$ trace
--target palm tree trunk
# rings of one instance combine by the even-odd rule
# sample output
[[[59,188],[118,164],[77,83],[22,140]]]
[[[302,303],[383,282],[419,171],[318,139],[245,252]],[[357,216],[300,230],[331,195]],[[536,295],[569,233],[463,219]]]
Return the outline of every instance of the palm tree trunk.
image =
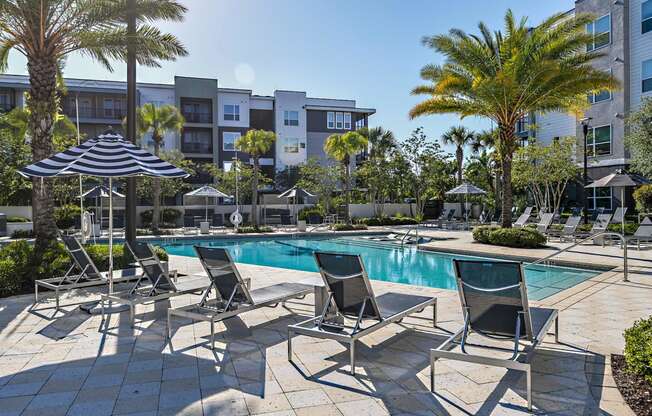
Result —
[[[499,125],[500,143],[499,147],[501,163],[502,177],[502,204],[501,208],[502,220],[502,228],[512,228],[512,214],[511,212],[513,204],[512,179],[512,161],[516,140],[514,134],[514,130],[513,123],[508,123]]]
[[[159,227],[161,199],[161,186],[159,178],[153,178],[153,209],[152,222],[151,227],[153,231],[158,231]],[[154,153],[158,158],[160,151],[160,147],[161,137],[153,137],[154,145]]]
[[[56,60],[50,56],[30,56],[27,63],[30,82],[30,87],[27,105],[30,109],[28,124],[31,140],[32,156],[34,161],[38,161],[53,155],[52,135],[58,103],[56,93],[56,77],[57,69]],[[54,201],[52,195],[52,185],[50,179],[33,178],[32,183],[33,187],[32,196],[32,204],[34,227],[34,232],[36,239],[35,245],[37,253],[42,253],[43,249],[56,241],[57,229],[54,217]]]
[[[457,168],[457,181],[458,185],[462,185],[463,173],[463,150],[462,148],[458,146],[456,150]]]
[[[344,163],[344,179],[345,201],[345,220],[347,225],[351,225],[351,221],[349,213],[350,199],[351,201],[350,194],[350,162],[347,157],[347,159]]]
[[[251,205],[252,213],[251,211],[252,224],[254,227],[258,227],[258,211],[257,206],[258,198],[257,193],[258,195],[258,182],[259,162],[258,157],[254,155],[253,160],[253,167],[252,190],[252,201]]]

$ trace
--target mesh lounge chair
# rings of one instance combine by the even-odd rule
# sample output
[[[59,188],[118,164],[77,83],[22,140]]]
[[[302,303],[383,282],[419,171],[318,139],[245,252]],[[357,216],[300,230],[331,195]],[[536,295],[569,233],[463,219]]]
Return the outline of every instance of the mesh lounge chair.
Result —
[[[71,266],[63,276],[59,277],[37,280],[35,282],[34,304],[38,303],[39,299],[38,286],[55,291],[56,307],[58,311],[60,304],[60,292],[87,287],[104,285],[108,284],[108,275],[106,271],[101,273],[84,248],[76,238],[72,236],[66,236],[59,232],[59,237],[63,241],[65,249],[73,261]],[[120,283],[140,279],[144,272],[138,268],[130,268],[128,269],[114,270],[113,274],[114,278],[114,283]]]
[[[133,327],[135,320],[135,305],[167,299],[176,296],[191,293],[202,293],[209,285],[208,279],[203,276],[191,276],[177,280],[177,271],[168,271],[160,261],[152,246],[143,242],[125,244],[139,264],[144,273],[143,278],[136,282],[131,289],[102,295],[101,300],[102,322],[105,318],[104,302],[115,302],[128,305],[130,310],[130,321]],[[149,285],[140,286],[143,279],[148,280]]]
[[[168,310],[168,337],[172,339],[172,332],[171,317],[176,316],[210,322],[211,330],[211,347],[214,348],[214,324],[245,312],[263,307],[275,307],[280,303],[296,298],[302,298],[314,291],[314,287],[309,285],[294,283],[282,283],[249,291],[247,284],[240,274],[228,251],[223,248],[212,248],[195,246],[195,250],[206,273],[210,280],[210,286],[206,288],[199,303],[178,308]],[[214,289],[216,294],[215,299],[209,301],[209,296]]]
[[[554,237],[558,237],[560,242],[564,241],[567,238],[572,239],[574,243],[576,240],[576,232],[579,225],[582,219],[583,218],[579,215],[569,217],[561,230],[557,229],[550,229],[546,232],[547,238]]]
[[[640,250],[641,242],[652,242],[652,221],[649,217],[645,217],[634,234],[628,239],[628,242],[632,241],[636,241],[637,249]]]
[[[199,230],[196,225],[195,218],[194,216],[184,216],[183,219],[183,234],[198,234]]]
[[[444,222],[451,220],[454,214],[455,209],[446,209],[441,212],[439,217],[435,219],[422,222],[421,225],[427,227],[442,227]]]
[[[553,221],[554,215],[553,213],[543,213],[538,223],[537,224],[537,229],[540,233],[545,234],[548,230]]]
[[[578,237],[582,238],[586,238],[606,231],[610,223],[611,219],[611,214],[607,213],[602,213],[597,216],[590,231],[578,233]],[[600,244],[604,245],[604,237],[598,237],[593,240],[593,244]]]
[[[464,315],[464,326],[436,349],[431,349],[430,359],[431,371],[431,391],[434,392],[435,362],[441,358],[499,367],[526,372],[528,410],[532,410],[531,377],[531,368],[530,361],[536,349],[542,341],[554,321],[555,327],[555,342],[558,342],[558,311],[553,309],[529,307],[523,270],[521,263],[486,261],[470,261],[454,260],[454,265],[458,290]],[[472,344],[468,342],[471,332],[495,340],[513,341],[513,348]],[[466,346],[496,350],[511,353],[511,357],[507,358],[467,353]],[[527,342],[523,349],[519,348],[521,341]],[[453,351],[457,345],[461,351]]]
[[[224,224],[224,218],[223,214],[219,213],[221,214],[214,213],[212,216],[212,223],[210,229],[212,231],[225,231],[226,229],[225,225]]]
[[[314,255],[328,294],[321,316],[288,326],[288,360],[292,362],[292,335],[297,334],[326,339],[330,339],[349,344],[351,374],[355,375],[355,343],[359,338],[374,332],[391,323],[400,321],[407,316],[421,311],[429,306],[433,306],[433,326],[436,326],[436,298],[432,297],[393,293],[386,293],[376,298],[360,256],[343,254],[316,252]],[[346,323],[353,321],[352,325]],[[370,325],[364,325],[370,321]]]

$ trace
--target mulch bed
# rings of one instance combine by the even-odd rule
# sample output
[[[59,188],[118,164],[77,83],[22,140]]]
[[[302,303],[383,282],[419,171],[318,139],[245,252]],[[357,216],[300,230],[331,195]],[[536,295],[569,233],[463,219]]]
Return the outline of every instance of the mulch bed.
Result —
[[[652,416],[652,385],[642,378],[644,377],[631,374],[625,371],[626,362],[623,355],[612,354],[611,359],[612,373],[619,390],[627,403],[634,413],[639,416]]]

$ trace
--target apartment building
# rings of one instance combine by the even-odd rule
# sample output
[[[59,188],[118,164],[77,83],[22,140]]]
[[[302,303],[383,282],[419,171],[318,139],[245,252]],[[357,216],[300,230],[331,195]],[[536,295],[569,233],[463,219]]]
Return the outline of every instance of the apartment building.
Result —
[[[601,52],[602,56],[596,59],[593,64],[596,68],[611,72],[621,83],[622,88],[614,92],[604,91],[587,96],[589,107],[585,112],[584,118],[590,118],[587,145],[589,180],[596,180],[620,169],[628,169],[630,156],[623,141],[626,133],[625,122],[626,115],[637,109],[644,98],[652,96],[652,0],[577,0],[569,14],[591,13],[596,19],[587,26],[587,31],[593,35],[593,42],[587,46],[588,50]],[[540,142],[549,143],[558,138],[573,136],[577,138],[578,147],[578,162],[583,162],[583,130],[580,117],[562,113],[531,114],[516,125],[517,133],[524,141],[534,137]],[[621,189],[599,188],[588,192],[589,207],[612,209],[620,205]],[[581,203],[584,191],[578,188],[570,190],[570,198]],[[626,205],[634,206],[629,188],[626,192]]]
[[[209,162],[228,170],[236,157],[244,162],[251,163],[251,157],[235,150],[235,141],[250,129],[262,129],[277,133],[276,145],[260,160],[263,171],[272,177],[275,172],[300,164],[313,157],[327,163],[323,148],[324,140],[331,134],[354,130],[368,125],[368,118],[375,113],[374,109],[357,107],[355,100],[308,97],[306,92],[277,90],[272,96],[255,95],[251,90],[219,87],[217,79],[176,76],[172,84],[137,83],[137,104],[153,103],[157,105],[171,104],[180,109],[186,121],[181,134],[170,134],[165,137],[162,146],[163,150],[178,149],[189,159],[198,162]],[[95,137],[109,126],[122,131],[122,122],[126,114],[126,82],[71,79],[66,79],[67,93],[61,99],[63,112],[75,122],[79,116],[80,130],[86,137]],[[27,76],[0,74],[0,112],[24,105],[24,94],[28,88]],[[207,183],[211,178],[201,172],[189,181],[197,183]],[[151,137],[144,137],[143,145],[152,146]]]

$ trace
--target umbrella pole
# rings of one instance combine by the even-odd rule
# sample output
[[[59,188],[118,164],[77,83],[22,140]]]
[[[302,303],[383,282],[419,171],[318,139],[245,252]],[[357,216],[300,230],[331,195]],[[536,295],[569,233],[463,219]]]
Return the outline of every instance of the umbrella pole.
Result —
[[[109,260],[108,278],[109,282],[109,293],[112,294],[113,292],[113,216],[112,189],[112,179],[113,178],[109,177]]]
[[[208,196],[206,196],[205,199],[205,220],[207,223],[208,219]]]
[[[622,235],[624,239],[625,237],[625,188],[624,185],[621,189],[621,202],[622,214],[621,223]]]

